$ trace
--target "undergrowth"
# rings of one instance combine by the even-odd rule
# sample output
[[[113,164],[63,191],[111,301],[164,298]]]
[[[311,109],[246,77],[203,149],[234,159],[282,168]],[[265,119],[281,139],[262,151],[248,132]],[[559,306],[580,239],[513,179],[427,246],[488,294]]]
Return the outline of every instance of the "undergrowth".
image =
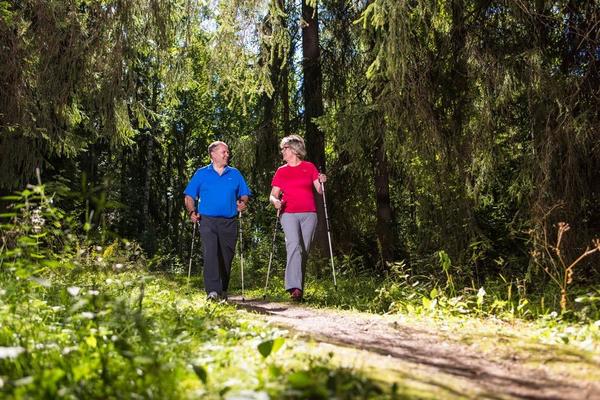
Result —
[[[104,232],[85,218],[67,213],[54,206],[54,199],[44,194],[44,186],[38,185],[5,199],[12,203],[10,211],[2,215],[0,257],[0,391],[6,398],[242,398],[246,399],[287,398],[293,399],[346,398],[402,398],[402,388],[396,384],[392,387],[356,370],[335,366],[328,355],[308,356],[299,349],[297,340],[284,331],[271,327],[230,305],[207,302],[196,270],[188,283],[185,263],[169,256],[147,260],[138,244],[121,239],[106,241]],[[387,314],[423,316],[449,320],[495,319],[511,323],[526,321],[533,335],[542,342],[572,344],[586,350],[598,351],[600,340],[600,289],[578,293],[571,311],[560,313],[559,293],[548,291],[542,296],[529,293],[526,282],[503,279],[461,289],[451,276],[450,259],[438,254],[442,278],[417,275],[403,263],[391,264],[385,274],[372,274],[361,267],[361,260],[348,257],[337,259],[337,287],[333,286],[327,260],[311,260],[306,285],[306,305]],[[246,247],[246,297],[288,302],[290,297],[282,288],[283,255],[280,249],[273,267],[269,288],[264,292],[265,262],[271,247],[253,237],[254,245]],[[238,260],[235,261],[232,289],[239,293]]]
[[[396,397],[385,384],[372,380],[356,370],[334,366],[327,355],[310,356],[297,349],[297,341],[284,331],[270,326],[229,305],[207,302],[196,276],[190,282],[160,273],[149,273],[148,264],[137,244],[123,240],[102,242],[93,225],[55,207],[53,199],[45,195],[43,185],[38,185],[4,199],[12,203],[9,213],[3,214],[0,261],[0,397],[17,399],[40,398],[132,398],[180,399],[187,398],[263,399],[391,398]]]

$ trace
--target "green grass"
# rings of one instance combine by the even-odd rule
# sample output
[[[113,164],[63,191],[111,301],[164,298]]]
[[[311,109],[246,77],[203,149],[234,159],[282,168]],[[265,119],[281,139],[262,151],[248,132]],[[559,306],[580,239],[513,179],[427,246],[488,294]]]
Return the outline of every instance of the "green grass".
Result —
[[[178,399],[198,397],[209,398],[358,398],[449,398],[460,397],[452,386],[445,387],[433,377],[420,376],[410,369],[382,368],[364,360],[373,356],[367,353],[359,364],[356,350],[329,348],[297,338],[293,333],[266,324],[264,320],[230,305],[206,302],[200,277],[195,277],[188,283],[184,275],[149,273],[135,262],[115,271],[107,258],[99,265],[96,258],[82,254],[72,267],[59,267],[38,276],[17,279],[8,263],[1,272],[0,319],[0,347],[14,347],[23,352],[13,357],[3,356],[0,360],[1,393],[8,398],[153,398]],[[598,375],[592,351],[578,345],[587,342],[597,347],[598,326],[594,324],[569,324],[556,318],[528,321],[518,318],[499,320],[481,311],[457,312],[442,299],[434,307],[420,298],[424,291],[416,287],[355,277],[338,281],[337,291],[326,279],[307,281],[307,307],[335,307],[348,310],[382,312],[384,307],[403,324],[435,329],[441,337],[475,346],[492,359],[517,356],[530,366],[545,365],[567,373],[579,370],[579,378],[588,379]],[[280,277],[274,275],[268,300],[289,302]],[[263,286],[248,281],[247,298],[262,298]],[[111,259],[121,260],[117,250]],[[239,286],[233,281],[233,289],[239,293]]]
[[[293,333],[273,327],[257,316],[236,309],[231,305],[206,302],[200,276],[194,276],[188,284],[181,262],[167,257],[160,260],[161,269],[181,272],[177,274],[150,273],[144,256],[137,244],[119,240],[102,246],[95,244],[89,223],[80,228],[76,219],[53,207],[43,193],[43,186],[22,192],[23,201],[2,225],[0,261],[0,397],[13,399],[44,398],[156,398],[160,399],[213,398],[287,398],[291,399],[348,398],[461,398],[461,392],[437,379],[413,373],[412,367],[395,370],[367,360],[374,356],[364,353],[363,363],[351,363],[348,359],[360,359],[356,350],[336,348],[334,352],[347,354],[346,358],[332,357],[332,348],[297,338]],[[360,274],[348,261],[339,268],[337,289],[333,288],[331,276],[315,277],[315,264],[309,270],[305,294],[307,306],[390,314],[403,324],[436,330],[442,339],[459,341],[476,347],[492,359],[516,357],[533,366],[542,364],[583,379],[599,379],[597,361],[600,339],[596,297],[590,294],[584,307],[572,314],[558,315],[540,301],[513,295],[512,285],[490,284],[485,290],[470,287],[451,296],[427,278],[419,280],[399,270],[382,277]],[[258,246],[247,254],[246,297],[262,299],[268,246]],[[281,258],[279,254],[268,291],[269,300],[287,302],[290,296],[283,290]],[[241,289],[235,260],[232,291]],[[30,222],[33,215],[42,216],[45,224]]]
[[[16,280],[6,270],[1,276],[3,291],[0,297],[0,348],[17,348],[20,353],[14,357],[3,354],[0,360],[0,393],[7,398],[149,398],[172,399],[203,397],[260,398],[265,395],[274,398],[351,398],[355,396],[369,398],[388,398],[389,388],[368,378],[359,371],[334,365],[326,354],[316,355],[297,350],[299,342],[284,331],[269,325],[230,305],[206,302],[204,291],[195,288],[198,282],[193,279],[192,286],[159,274],[149,275],[135,268],[123,273],[102,270],[77,270],[47,278],[39,285],[30,280]]]

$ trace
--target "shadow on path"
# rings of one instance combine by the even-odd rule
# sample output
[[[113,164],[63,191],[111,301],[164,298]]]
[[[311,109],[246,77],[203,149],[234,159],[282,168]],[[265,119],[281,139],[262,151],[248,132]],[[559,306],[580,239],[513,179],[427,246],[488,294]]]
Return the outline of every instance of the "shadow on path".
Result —
[[[542,368],[528,368],[520,364],[517,360],[489,361],[466,345],[443,338],[434,332],[399,324],[383,316],[363,313],[347,312],[335,310],[312,309],[297,304],[275,303],[265,301],[234,298],[229,300],[238,307],[255,313],[264,314],[269,321],[293,330],[302,335],[322,342],[345,346],[391,357],[399,363],[409,363],[428,368],[435,373],[448,374],[465,382],[465,393],[479,392],[477,397],[496,398],[553,399],[600,399],[600,384],[593,382],[576,381],[562,376],[554,376],[548,371]]]

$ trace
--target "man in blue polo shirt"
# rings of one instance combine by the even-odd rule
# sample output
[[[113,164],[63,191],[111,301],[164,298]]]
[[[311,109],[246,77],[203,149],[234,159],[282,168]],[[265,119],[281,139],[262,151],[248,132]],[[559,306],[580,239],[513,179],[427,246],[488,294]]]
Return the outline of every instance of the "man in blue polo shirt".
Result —
[[[185,206],[193,223],[198,223],[203,247],[204,269],[204,284],[209,300],[226,299],[232,263],[237,239],[236,219],[237,213],[245,210],[251,193],[241,173],[235,168],[228,166],[229,156],[229,149],[226,143],[218,140],[209,145],[208,152],[212,162],[208,165],[197,170],[188,184],[184,192],[185,198]],[[197,198],[201,199],[197,209],[195,201]]]

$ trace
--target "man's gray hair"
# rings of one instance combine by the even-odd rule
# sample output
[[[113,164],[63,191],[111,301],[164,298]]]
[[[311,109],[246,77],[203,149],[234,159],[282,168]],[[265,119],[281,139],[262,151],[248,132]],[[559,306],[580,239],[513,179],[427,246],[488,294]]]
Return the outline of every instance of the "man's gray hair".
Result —
[[[305,144],[303,138],[297,135],[290,135],[283,138],[280,143],[280,147],[289,146],[294,153],[302,160],[306,157],[306,153]]]
[[[223,145],[227,147],[229,146],[224,142],[222,141],[213,141],[208,147],[208,151],[209,157],[213,150],[220,145]]]

